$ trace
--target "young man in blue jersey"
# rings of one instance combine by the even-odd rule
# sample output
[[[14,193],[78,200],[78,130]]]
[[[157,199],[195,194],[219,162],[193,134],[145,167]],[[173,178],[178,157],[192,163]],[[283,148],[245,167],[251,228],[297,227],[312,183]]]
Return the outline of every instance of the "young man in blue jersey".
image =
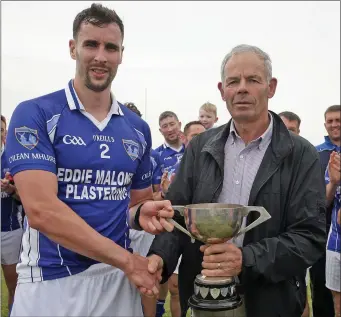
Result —
[[[19,260],[21,241],[23,232],[20,226],[19,221],[20,207],[15,198],[16,194],[16,188],[6,177],[9,170],[6,158],[5,144],[6,136],[6,125],[7,125],[5,117],[1,114],[1,264],[8,292],[8,307],[10,311],[13,302],[17,279],[16,266]]]
[[[335,316],[333,304],[333,298],[331,292],[326,286],[325,268],[326,260],[326,253],[324,253],[322,257],[314,264],[310,270],[311,285],[312,293],[312,305],[314,317],[333,317]],[[322,171],[324,174],[327,168],[331,153],[334,151],[340,152],[341,140],[341,105],[332,105],[327,108],[324,114],[325,123],[324,124],[327,134],[323,143],[316,146],[319,155]],[[326,217],[326,231],[329,232],[331,224],[331,218],[333,206],[331,205],[327,208]]]
[[[341,261],[340,257],[341,253],[341,228],[338,221],[341,205],[341,186],[340,177],[341,167],[340,152],[332,152],[330,156],[328,167],[326,171],[326,189],[327,203],[332,206],[332,216],[331,225],[328,236],[326,256],[326,287],[331,290],[333,296],[335,316],[339,317],[341,316],[340,305],[341,278],[340,273],[340,269]]]
[[[116,101],[115,97],[110,91],[112,82],[122,61],[124,29],[123,24],[116,12],[97,4],[92,4],[90,8],[84,10],[77,15],[73,24],[73,39],[69,41],[70,56],[77,62],[75,78],[69,81],[66,88],[32,100],[22,102],[14,111],[8,131],[7,154],[10,169],[26,213],[21,260],[17,267],[18,281],[11,316],[143,316],[139,292],[148,295],[157,295],[160,273],[148,273],[148,259],[133,253],[129,246],[129,227],[155,234],[174,228],[165,219],[174,215],[169,201],[154,202],[151,181],[151,169],[150,152],[151,142],[150,129],[144,121]]]
[[[184,136],[183,143],[185,147],[186,148],[191,140],[196,136],[206,131],[206,129],[204,125],[199,121],[192,121],[188,123],[187,123],[184,129]],[[180,165],[181,161],[178,161],[174,166],[172,170],[172,175],[167,175],[170,173],[165,172],[162,176],[161,181],[161,185],[162,195],[164,196],[168,190],[169,187],[172,180],[173,180]]]
[[[159,117],[159,132],[163,135],[164,139],[164,143],[162,145],[155,149],[160,155],[161,170],[162,174],[166,172],[171,172],[173,166],[180,162],[184,152],[185,147],[181,140],[181,123],[175,113],[171,111],[166,111],[161,113]]]

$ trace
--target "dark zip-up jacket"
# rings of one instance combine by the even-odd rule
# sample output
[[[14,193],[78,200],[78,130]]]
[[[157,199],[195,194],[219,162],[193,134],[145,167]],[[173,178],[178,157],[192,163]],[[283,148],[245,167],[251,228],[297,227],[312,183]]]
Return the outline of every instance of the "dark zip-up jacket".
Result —
[[[325,202],[325,185],[317,151],[307,140],[288,131],[279,116],[272,112],[274,120],[272,140],[265,154],[252,187],[249,199],[249,206],[263,206],[273,217],[245,234],[242,251],[243,260],[241,273],[239,277],[246,307],[247,317],[300,317],[303,311],[306,299],[305,276],[306,269],[317,261],[323,253],[326,245]],[[184,205],[198,203],[216,202],[222,189],[224,170],[224,147],[230,131],[231,122],[221,127],[207,131],[193,139],[186,150],[177,174],[166,196],[174,205]],[[191,243],[190,238],[174,228],[172,233],[167,232],[156,236],[148,254],[157,254],[164,260],[163,281],[167,280],[173,272],[182,253],[182,259],[179,269],[179,287],[181,310],[184,317],[188,308],[188,299],[194,293],[193,285],[196,275],[201,273],[203,256],[199,249],[201,242]],[[253,222],[257,216],[251,212],[247,218],[247,224]],[[183,219],[177,211],[174,217],[185,228]]]

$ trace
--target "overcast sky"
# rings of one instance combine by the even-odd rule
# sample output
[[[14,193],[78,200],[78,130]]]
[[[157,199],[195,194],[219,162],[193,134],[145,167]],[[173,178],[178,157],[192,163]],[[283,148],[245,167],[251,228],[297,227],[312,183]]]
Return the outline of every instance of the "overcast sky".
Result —
[[[311,2],[194,2],[175,1],[171,2],[140,2],[101,1],[105,5],[117,11],[125,24],[124,58],[112,87],[115,96],[120,102],[134,101],[151,127],[154,147],[158,146],[163,140],[158,130],[158,116],[162,111],[171,110],[177,113],[184,126],[189,121],[197,119],[199,107],[208,100],[218,106],[219,124],[226,123],[230,117],[216,87],[220,77],[220,65],[223,58],[234,46],[244,43],[258,46],[269,54],[273,63],[273,76],[279,79],[276,95],[271,99],[269,109],[277,112],[288,110],[296,112],[302,118],[301,135],[314,144],[321,143],[325,134],[323,113],[328,106],[340,103],[340,1]],[[77,13],[90,6],[92,2],[79,1],[51,2],[13,2],[1,2],[1,40],[2,86],[1,99],[2,113],[9,119],[14,109],[19,102],[63,88],[74,75],[75,63],[69,56],[68,42],[72,35],[72,23]]]

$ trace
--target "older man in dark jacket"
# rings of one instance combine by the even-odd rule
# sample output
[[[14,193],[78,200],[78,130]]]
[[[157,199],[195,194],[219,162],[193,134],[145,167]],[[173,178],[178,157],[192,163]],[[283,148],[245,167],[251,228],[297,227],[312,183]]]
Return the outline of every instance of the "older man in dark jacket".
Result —
[[[289,132],[279,117],[268,109],[268,101],[275,93],[277,80],[272,77],[271,61],[268,55],[257,47],[242,45],[233,49],[224,59],[221,71],[222,81],[217,85],[233,119],[226,125],[206,132],[193,139],[186,150],[179,171],[166,196],[174,205],[214,202],[233,203],[254,206],[263,206],[270,213],[272,218],[231,243],[220,244],[203,247],[200,242],[191,243],[190,239],[178,230],[157,236],[150,249],[150,270],[162,269],[164,282],[171,275],[182,253],[182,260],[179,270],[179,285],[180,299],[183,317],[188,309],[188,299],[194,293],[193,285],[196,275],[201,272],[207,276],[239,276],[240,290],[244,299],[243,317],[300,317],[304,308],[306,297],[304,277],[306,269],[313,264],[322,254],[326,245],[325,218],[325,187],[317,152],[309,142],[302,138]],[[244,222],[242,226],[248,225],[255,220],[255,215],[251,213]],[[184,226],[184,221],[178,214],[176,220]]]

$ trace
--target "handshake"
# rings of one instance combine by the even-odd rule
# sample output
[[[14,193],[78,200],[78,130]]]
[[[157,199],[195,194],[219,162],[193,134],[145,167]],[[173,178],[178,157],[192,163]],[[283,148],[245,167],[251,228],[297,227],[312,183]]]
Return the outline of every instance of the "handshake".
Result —
[[[160,283],[162,279],[163,261],[160,257],[156,255],[152,255],[147,258],[135,253],[136,254],[132,254],[130,262],[127,267],[125,273],[128,278],[138,289],[141,293],[147,296],[153,297],[158,295]]]
[[[213,276],[228,277],[232,277],[240,274],[242,267],[242,251],[232,243],[220,243],[218,244],[201,246],[200,250],[204,253],[202,265],[203,269],[201,273],[206,276],[215,277]],[[129,280],[134,284],[135,284],[139,291],[146,296],[153,297],[158,295],[160,283],[162,279],[163,261],[161,257],[154,254],[146,258],[136,254],[132,254],[130,263],[125,273]]]

